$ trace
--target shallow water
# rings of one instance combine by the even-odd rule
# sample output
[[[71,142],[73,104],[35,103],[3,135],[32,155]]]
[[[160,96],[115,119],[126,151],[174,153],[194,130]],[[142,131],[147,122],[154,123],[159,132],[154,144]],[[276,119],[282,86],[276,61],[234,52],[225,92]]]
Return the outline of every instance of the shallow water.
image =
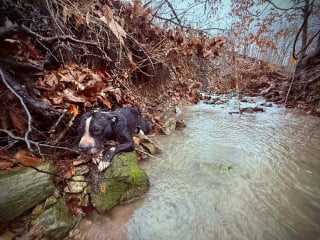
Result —
[[[176,131],[170,136],[160,136],[155,139],[165,151],[158,159],[151,159],[141,164],[150,177],[151,187],[145,198],[132,204],[122,207],[118,207],[106,216],[100,216],[92,221],[87,220],[89,224],[80,226],[86,233],[82,239],[154,239],[291,239],[320,239],[320,119],[312,116],[304,116],[293,111],[275,107],[265,108],[266,112],[250,114],[246,112],[240,116],[236,114],[228,114],[228,111],[237,111],[237,100],[233,100],[223,105],[209,105],[202,103],[182,109],[182,113],[179,117],[185,120],[187,128]],[[109,226],[115,226],[113,230]],[[117,231],[121,231],[120,236]]]

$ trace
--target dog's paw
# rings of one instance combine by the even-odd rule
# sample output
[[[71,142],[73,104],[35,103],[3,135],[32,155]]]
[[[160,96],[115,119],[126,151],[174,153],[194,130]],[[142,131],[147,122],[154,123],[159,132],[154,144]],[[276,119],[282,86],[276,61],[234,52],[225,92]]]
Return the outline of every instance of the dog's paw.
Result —
[[[111,165],[111,162],[107,161],[100,161],[98,166],[98,170],[101,172],[106,169]]]
[[[94,156],[96,157],[92,157],[92,160],[94,164],[99,164],[100,160],[101,162],[101,157],[99,156]]]
[[[99,164],[99,163],[102,159],[103,155],[103,151],[100,151],[99,153],[92,157],[92,160],[94,164]]]

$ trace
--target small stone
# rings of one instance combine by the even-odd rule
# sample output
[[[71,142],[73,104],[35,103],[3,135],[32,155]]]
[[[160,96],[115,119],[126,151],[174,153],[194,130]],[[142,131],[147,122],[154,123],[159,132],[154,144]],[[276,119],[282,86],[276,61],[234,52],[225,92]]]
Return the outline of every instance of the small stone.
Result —
[[[87,165],[80,165],[82,166],[77,166],[75,169],[75,175],[77,176],[84,175],[90,171],[89,166]]]
[[[73,181],[69,181],[67,185],[64,190],[65,192],[70,193],[80,193],[84,191],[84,190],[87,186],[87,182],[83,181],[85,180],[85,177],[83,176],[74,176],[70,179]]]
[[[176,123],[176,128],[179,129],[187,127],[186,126],[186,124],[184,120],[177,120]]]
[[[162,133],[166,135],[171,135],[172,131],[176,129],[176,119],[172,118],[171,118],[166,121],[168,122],[165,122],[165,125],[164,123],[161,129]]]

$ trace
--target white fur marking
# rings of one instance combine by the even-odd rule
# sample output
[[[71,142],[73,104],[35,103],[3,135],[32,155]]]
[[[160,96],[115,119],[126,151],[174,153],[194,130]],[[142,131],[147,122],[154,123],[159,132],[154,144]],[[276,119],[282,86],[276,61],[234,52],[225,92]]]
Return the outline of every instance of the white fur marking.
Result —
[[[88,117],[90,118],[86,119],[85,126],[85,132],[80,141],[79,145],[82,145],[90,147],[94,147],[95,145],[95,143],[94,138],[91,137],[89,132],[91,120],[92,120],[92,117]]]

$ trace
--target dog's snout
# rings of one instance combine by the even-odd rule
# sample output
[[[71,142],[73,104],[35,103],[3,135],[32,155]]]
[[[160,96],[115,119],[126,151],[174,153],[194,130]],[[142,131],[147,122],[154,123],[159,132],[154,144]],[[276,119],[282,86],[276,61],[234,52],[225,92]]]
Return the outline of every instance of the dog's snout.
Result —
[[[90,134],[90,130],[89,132],[90,126],[90,125],[92,117],[90,117],[87,119],[86,120],[84,128],[84,133],[80,140],[79,145],[79,149],[82,153],[83,152],[89,153],[93,151],[92,149],[95,148],[96,144],[95,145],[95,140]]]
[[[93,138],[89,137],[86,137],[86,136],[82,138],[79,143],[79,149],[81,152],[85,152],[89,153],[91,150],[91,149],[95,147],[95,142]]]
[[[79,144],[79,148],[80,152],[87,152],[91,147],[88,145],[83,144]]]

